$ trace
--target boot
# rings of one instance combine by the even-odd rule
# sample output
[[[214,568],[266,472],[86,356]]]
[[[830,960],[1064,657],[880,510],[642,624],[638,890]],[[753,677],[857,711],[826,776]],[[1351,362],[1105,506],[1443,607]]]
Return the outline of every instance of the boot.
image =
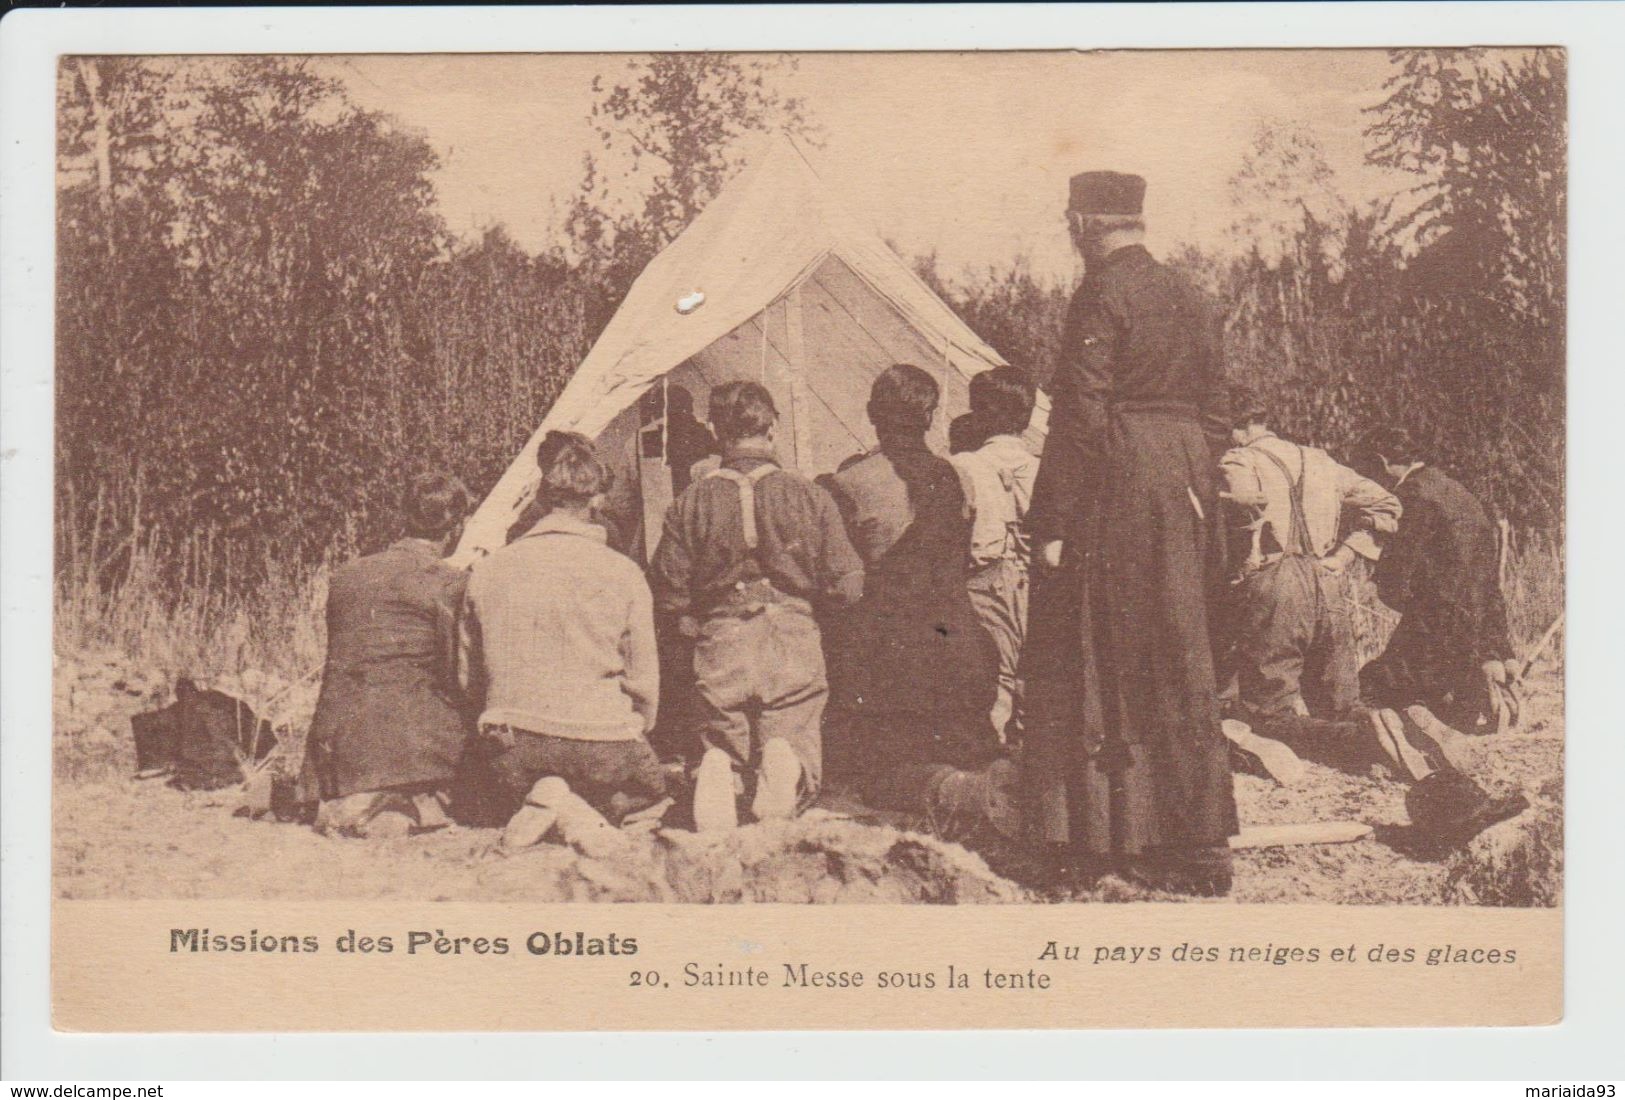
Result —
[[[1307,768],[1296,753],[1286,743],[1255,734],[1249,724],[1233,719],[1224,719],[1221,723],[1222,732],[1232,745],[1233,751],[1245,761],[1250,771],[1261,771],[1281,786],[1294,787],[1303,781]]]
[[[397,839],[411,835],[413,831],[413,821],[411,817],[397,809],[386,809],[376,814],[355,830],[357,834],[368,839]]]
[[[986,819],[1001,836],[1011,841],[1021,838],[1023,822],[1019,767],[1010,758],[1001,758],[988,765],[986,770],[988,777],[984,815]]]
[[[446,813],[445,804],[437,793],[430,792],[415,795],[411,802],[416,821],[412,830],[414,835],[435,831],[449,826],[451,822]]]
[[[1415,744],[1420,744],[1428,754],[1450,768],[1459,771],[1466,771],[1472,759],[1467,736],[1445,724],[1424,706],[1417,704],[1406,708],[1402,714],[1405,730]]]
[[[696,832],[721,831],[737,827],[738,822],[732,759],[719,748],[708,748],[696,770],[693,800],[693,810]]]
[[[801,761],[783,738],[771,738],[763,745],[752,812],[758,821],[775,820],[787,820],[795,816],[798,802],[802,768]]]
[[[572,791],[561,777],[548,777],[537,782],[526,801],[551,811],[556,815],[556,827],[563,841],[589,857],[608,858],[624,852],[630,845],[629,839],[592,806]]]
[[[506,824],[500,842],[501,849],[516,850],[530,847],[540,842],[553,828],[557,820],[557,813],[550,808],[532,803],[528,795],[527,800]],[[533,786],[532,796],[536,793]]]
[[[933,817],[944,824],[955,822],[961,825],[982,819],[987,799],[987,781],[983,773],[963,771],[944,764],[931,774],[926,786],[926,809]]]
[[[931,782],[928,803],[931,812],[948,821],[988,823],[1004,837],[1013,839],[1020,836],[1022,823],[1018,794],[1019,771],[1012,761],[1001,758],[978,770],[966,771],[944,765]]]
[[[1407,738],[1404,724],[1397,712],[1386,708],[1367,711],[1365,717],[1379,748],[1390,764],[1398,768],[1401,775],[1413,782],[1426,778],[1434,770],[1425,757]]]

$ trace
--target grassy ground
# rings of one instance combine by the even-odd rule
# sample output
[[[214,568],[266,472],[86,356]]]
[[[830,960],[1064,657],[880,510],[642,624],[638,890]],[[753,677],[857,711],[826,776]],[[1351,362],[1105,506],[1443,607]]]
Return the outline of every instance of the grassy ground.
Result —
[[[1150,896],[1111,878],[1086,895],[1037,895],[993,873],[982,857],[933,837],[923,824],[837,816],[822,810],[791,826],[754,826],[718,840],[675,831],[640,838],[630,859],[605,863],[550,846],[510,859],[491,854],[494,831],[458,828],[411,839],[368,841],[323,838],[307,828],[234,816],[244,801],[241,790],[178,793],[157,780],[136,781],[127,716],[164,699],[161,675],[143,675],[122,655],[108,652],[57,662],[54,839],[57,893],[71,898],[404,898],[441,900],[898,901],[1142,900]],[[1475,775],[1493,791],[1522,790],[1535,804],[1530,812],[1485,834],[1467,851],[1446,862],[1416,862],[1387,842],[1405,819],[1402,786],[1379,776],[1357,777],[1314,766],[1309,783],[1291,790],[1242,774],[1234,782],[1244,825],[1346,818],[1378,825],[1377,836],[1353,844],[1246,851],[1238,856],[1234,899],[1245,902],[1556,904],[1561,876],[1561,700],[1549,666],[1538,678],[1520,730],[1475,741]],[[244,691],[241,676],[222,685]]]
[[[457,828],[417,838],[373,841],[326,839],[308,829],[236,816],[243,792],[180,793],[155,780],[135,781],[129,715],[167,703],[174,677],[185,673],[239,697],[279,724],[288,754],[296,759],[315,695],[326,577],[273,571],[255,601],[229,598],[207,583],[187,585],[185,599],[168,599],[153,563],[138,555],[119,587],[95,583],[94,555],[70,555],[57,587],[54,692],[54,867],[58,894],[75,898],[405,898],[474,900],[903,901],[1141,900],[1151,896],[1110,877],[1087,893],[1036,894],[991,871],[983,857],[935,837],[926,823],[819,812],[789,826],[753,826],[721,839],[671,831],[642,837],[629,858],[608,864],[550,846],[511,859],[492,855],[494,832]],[[1493,794],[1521,790],[1534,804],[1529,812],[1482,835],[1468,850],[1442,862],[1417,862],[1395,846],[1397,827],[1405,824],[1404,787],[1381,776],[1353,776],[1312,765],[1309,782],[1291,791],[1243,774],[1234,781],[1243,825],[1346,819],[1377,825],[1376,836],[1351,844],[1246,851],[1238,855],[1234,899],[1245,902],[1289,902],[1552,905],[1561,900],[1562,644],[1560,636],[1533,670],[1523,726],[1507,735],[1476,740],[1473,773]],[[1515,640],[1526,652],[1562,607],[1561,555],[1538,541],[1512,558],[1506,583]],[[1379,632],[1384,609],[1355,609]],[[1008,867],[1008,853],[989,851],[994,866]]]

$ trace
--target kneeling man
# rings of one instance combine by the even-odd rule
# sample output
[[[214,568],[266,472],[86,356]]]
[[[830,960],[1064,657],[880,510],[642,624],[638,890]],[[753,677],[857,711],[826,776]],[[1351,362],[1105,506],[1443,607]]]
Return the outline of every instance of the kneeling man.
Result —
[[[526,534],[473,565],[461,621],[460,674],[471,699],[481,702],[480,735],[496,783],[515,810],[502,837],[504,848],[528,847],[553,833],[588,855],[608,854],[626,845],[618,828],[628,817],[658,814],[666,805],[665,775],[646,737],[656,720],[659,680],[651,594],[638,566],[606,544],[606,529],[590,519],[611,478],[585,436],[551,431],[538,449],[540,518]]]
[[[301,785],[307,797],[321,800],[315,824],[320,831],[343,835],[398,836],[445,826],[447,795],[462,758],[469,729],[456,688],[454,666],[455,622],[467,574],[442,560],[455,541],[469,503],[468,492],[457,478],[439,474],[422,476],[411,482],[403,502],[406,536],[384,550],[340,566],[331,579],[326,609],[328,648],[321,689],[308,740]]]

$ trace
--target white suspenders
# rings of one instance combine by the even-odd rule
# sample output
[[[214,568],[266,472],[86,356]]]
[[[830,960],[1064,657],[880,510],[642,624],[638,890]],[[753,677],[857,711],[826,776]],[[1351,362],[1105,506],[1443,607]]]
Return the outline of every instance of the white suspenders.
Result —
[[[747,549],[754,553],[760,543],[755,511],[755,485],[767,476],[778,471],[779,467],[771,463],[763,463],[746,474],[725,466],[717,468],[706,475],[707,478],[724,478],[734,482],[738,487],[740,495],[741,516],[743,535]]]

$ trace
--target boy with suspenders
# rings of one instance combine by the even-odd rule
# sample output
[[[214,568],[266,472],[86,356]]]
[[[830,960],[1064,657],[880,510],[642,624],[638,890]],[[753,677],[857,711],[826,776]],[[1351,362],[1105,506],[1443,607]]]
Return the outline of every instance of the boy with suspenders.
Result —
[[[1251,392],[1239,386],[1232,389],[1234,447],[1221,459],[1223,498],[1235,519],[1229,616],[1234,635],[1239,704],[1244,717],[1264,736],[1324,762],[1360,770],[1373,761],[1394,764],[1414,782],[1434,769],[1410,742],[1397,714],[1361,706],[1358,659],[1351,624],[1335,607],[1345,595],[1343,574],[1358,556],[1375,561],[1379,552],[1375,536],[1395,533],[1401,520],[1401,502],[1381,486],[1333,460],[1325,451],[1284,440],[1267,427],[1262,406]],[[1343,533],[1344,512],[1354,513],[1353,529]],[[1360,733],[1364,725],[1377,743]]]
[[[1493,824],[1522,812],[1529,804],[1519,793],[1494,797],[1467,774],[1466,738],[1419,705],[1400,711],[1363,704],[1352,630],[1332,605],[1343,593],[1343,572],[1356,556],[1377,557],[1373,534],[1393,535],[1403,522],[1401,500],[1379,484],[1334,461],[1323,451],[1285,441],[1267,429],[1261,404],[1239,386],[1231,394],[1235,447],[1223,457],[1224,497],[1241,515],[1246,544],[1233,584],[1239,697],[1247,718],[1262,728],[1263,739],[1225,727],[1240,750],[1253,753],[1272,773],[1271,757],[1283,744],[1323,763],[1357,771],[1379,762],[1410,784],[1406,794],[1411,844],[1422,858],[1439,858]],[[1345,509],[1357,514],[1352,532],[1341,538],[1340,518]]]
[[[695,825],[703,832],[737,825],[739,789],[750,795],[750,811],[757,820],[793,817],[817,796],[822,770],[821,723],[828,692],[816,606],[849,605],[862,594],[863,570],[832,500],[822,488],[777,464],[772,443],[777,410],[767,389],[753,382],[727,382],[711,390],[710,420],[723,452],[721,465],[689,486],[670,507],[649,573],[658,609],[683,617],[685,632],[695,637],[696,698],[704,750],[695,778]]]

